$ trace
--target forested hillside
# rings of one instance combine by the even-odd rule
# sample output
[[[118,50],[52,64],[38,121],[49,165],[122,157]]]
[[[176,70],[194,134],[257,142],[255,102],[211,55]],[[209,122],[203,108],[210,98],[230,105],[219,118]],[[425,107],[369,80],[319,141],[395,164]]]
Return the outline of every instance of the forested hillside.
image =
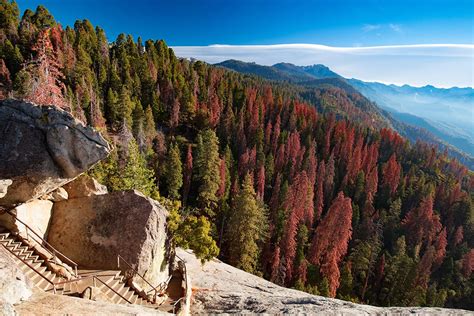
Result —
[[[466,115],[466,105],[472,96],[471,89],[467,88],[438,89],[433,87],[415,88],[409,86],[399,87],[399,92],[396,88],[377,83],[369,83],[354,79],[346,79],[335,73],[323,65],[299,66],[287,63],[281,63],[270,66],[266,66],[234,60],[228,60],[214,65],[246,74],[253,75],[276,81],[288,82],[299,86],[299,97],[312,103],[318,104],[325,98],[311,98],[315,94],[323,94],[327,91],[331,91],[331,94],[347,95],[357,107],[363,108],[365,114],[371,116],[374,122],[384,122],[386,127],[394,128],[399,134],[413,142],[420,140],[436,146],[442,151],[446,150],[449,156],[455,158],[474,171],[474,158],[469,154],[473,149],[466,139],[450,136],[451,133],[455,134],[458,127],[448,126],[449,133],[443,132],[423,118],[408,114],[412,111],[417,111],[420,115],[420,108],[425,110],[426,115],[432,112],[447,112],[440,115],[446,119],[446,113],[450,111],[451,122],[458,120],[468,124],[471,129],[470,115]],[[392,109],[397,106],[412,109],[402,113]],[[390,94],[390,98],[384,95],[385,90],[393,90],[398,92]],[[417,101],[418,95],[422,90],[426,94]],[[385,87],[380,93],[376,93],[376,87]],[[329,110],[336,112],[341,109],[336,107]],[[377,102],[376,104],[365,97]],[[444,104],[439,104],[441,99]],[[458,104],[464,103],[464,107]],[[355,117],[349,117],[352,121]],[[425,96],[428,91],[429,97]]]
[[[359,100],[337,89],[323,89],[302,101],[297,87],[284,83],[272,83],[195,61],[178,59],[162,40],[134,41],[131,36],[121,35],[110,43],[103,30],[86,20],[77,21],[73,28],[62,29],[43,6],[33,12],[27,9],[20,20],[16,4],[2,0],[0,14],[0,61],[1,97],[21,98],[40,104],[54,104],[102,131],[115,145],[116,149],[107,162],[97,166],[91,173],[112,190],[135,188],[162,201],[171,211],[170,224],[175,244],[193,248],[204,260],[216,255],[226,262],[285,286],[348,300],[386,306],[416,305],[458,307],[474,309],[474,254],[473,197],[474,177],[466,167],[426,144],[420,143],[413,145],[389,128],[386,122],[366,112]]]

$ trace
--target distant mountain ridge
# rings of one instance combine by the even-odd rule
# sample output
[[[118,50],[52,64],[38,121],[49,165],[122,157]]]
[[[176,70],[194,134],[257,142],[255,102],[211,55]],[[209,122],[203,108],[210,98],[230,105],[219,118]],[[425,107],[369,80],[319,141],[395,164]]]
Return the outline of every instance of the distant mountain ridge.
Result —
[[[289,81],[295,83],[299,83],[311,81],[317,79],[338,78],[342,79],[343,77],[332,71],[325,65],[317,64],[309,66],[299,66],[289,63],[278,63],[272,66],[267,66],[261,65],[251,62],[250,63],[232,59],[215,64],[215,65],[243,73],[257,75],[270,80]]]
[[[366,82],[355,79],[349,79],[348,82],[358,89],[361,93],[374,102],[391,113],[398,119],[406,123],[422,127],[426,129],[444,141],[449,143],[472,156],[474,156],[474,123],[473,119],[474,101],[474,89],[470,88],[457,88],[457,87],[446,89],[434,87],[430,85],[422,87],[414,87],[407,85],[400,86],[390,85],[374,82]]]
[[[474,169],[474,149],[473,136],[474,126],[468,126],[472,121],[472,106],[474,98],[474,90],[470,88],[456,88],[443,89],[428,85],[420,88],[407,85],[399,86],[373,82],[366,82],[355,79],[347,79],[334,72],[324,65],[318,64],[307,66],[299,66],[289,63],[280,63],[270,66],[261,65],[234,60],[228,60],[214,65],[246,74],[259,76],[269,80],[288,82],[309,88],[340,88],[350,95],[370,99],[365,102],[365,111],[374,112],[377,116],[382,115],[386,121],[402,135],[413,141],[420,139],[447,149],[455,157],[472,169]],[[426,109],[430,104],[438,110],[435,117],[429,113],[434,109],[429,108],[424,111],[414,111],[413,107],[419,107],[421,103]],[[456,107],[451,106],[453,120],[446,120],[447,113],[443,113],[443,103],[447,109],[452,104],[456,104]],[[454,118],[458,118],[464,124],[453,124]],[[378,106],[366,106],[374,101]],[[471,115],[465,114],[471,105]],[[457,116],[456,109],[461,112],[461,117]]]

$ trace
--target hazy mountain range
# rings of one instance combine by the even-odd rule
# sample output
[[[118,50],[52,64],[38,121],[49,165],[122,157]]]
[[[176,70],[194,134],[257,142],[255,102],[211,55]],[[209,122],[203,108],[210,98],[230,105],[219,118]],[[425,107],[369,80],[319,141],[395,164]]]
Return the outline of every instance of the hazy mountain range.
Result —
[[[349,82],[368,98],[374,101],[383,108],[391,112],[393,116],[400,120],[409,124],[421,127],[426,129],[441,139],[453,145],[474,157],[474,123],[473,119],[474,91],[472,88],[457,88],[443,89],[430,86],[420,87],[388,85],[375,82],[365,82],[351,78]]]
[[[238,72],[260,76],[270,80],[285,81],[295,84],[318,87],[328,85],[340,88],[351,93],[359,93],[377,104],[396,130],[413,141],[420,139],[443,146],[448,145],[448,149],[459,159],[472,168],[474,161],[474,125],[473,120],[474,88],[457,88],[443,89],[430,86],[421,87],[388,85],[376,82],[366,82],[355,79],[346,79],[334,72],[324,65],[318,64],[310,66],[298,66],[288,63],[279,63],[272,66],[265,66],[233,60],[229,60],[215,64]]]

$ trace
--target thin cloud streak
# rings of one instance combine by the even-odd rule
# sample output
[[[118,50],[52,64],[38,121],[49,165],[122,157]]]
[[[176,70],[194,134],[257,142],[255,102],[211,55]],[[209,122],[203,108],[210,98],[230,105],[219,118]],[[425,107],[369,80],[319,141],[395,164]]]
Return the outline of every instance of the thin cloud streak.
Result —
[[[362,80],[421,86],[429,84],[440,87],[473,87],[474,44],[425,44],[358,47],[335,47],[323,45],[302,43],[300,44],[251,45],[223,45],[219,44],[207,46],[172,46],[177,56],[188,58],[194,58],[211,63],[217,63],[229,59],[234,59],[266,65],[271,65],[281,62],[287,62],[299,65],[324,64],[340,74],[348,78],[357,78]]]
[[[366,24],[362,27],[362,30],[365,32],[369,32],[380,29],[382,25]]]
[[[401,25],[397,24],[391,24],[393,23],[389,24],[389,28],[394,31],[399,33],[403,31],[402,30]]]

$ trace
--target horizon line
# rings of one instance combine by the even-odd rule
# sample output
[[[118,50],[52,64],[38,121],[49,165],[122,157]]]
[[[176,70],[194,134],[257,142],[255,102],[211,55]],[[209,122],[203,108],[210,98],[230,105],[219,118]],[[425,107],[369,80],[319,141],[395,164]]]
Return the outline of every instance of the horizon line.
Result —
[[[311,47],[323,49],[347,49],[354,50],[373,49],[396,48],[440,48],[444,47],[449,48],[463,48],[474,49],[474,44],[464,43],[465,44],[445,43],[417,44],[399,44],[387,45],[365,46],[334,46],[321,44],[309,43],[289,43],[267,44],[223,44],[215,43],[217,44],[201,45],[170,45],[170,47],[206,47],[221,48],[232,47],[253,48],[251,47],[260,48],[267,48],[272,47],[276,48],[289,47]]]
[[[321,64],[326,66],[345,78],[355,78],[368,82],[377,82],[401,86],[405,84],[415,87],[431,86],[444,89],[457,88],[474,88],[474,83],[472,75],[474,71],[474,44],[454,44],[450,43],[365,46],[339,47],[319,44],[294,43],[290,44],[266,44],[244,45],[215,44],[202,46],[170,46],[177,56],[197,59],[213,64],[232,59],[247,62],[253,62],[260,65],[269,66],[282,62],[302,66]],[[448,77],[442,79],[433,73],[433,67],[438,67],[442,73],[447,73]],[[463,77],[456,76],[453,71],[460,71]],[[405,78],[397,73],[401,71],[406,71]],[[385,68],[379,71],[382,62]],[[395,66],[391,61],[396,61]],[[396,68],[401,66],[405,68]]]

